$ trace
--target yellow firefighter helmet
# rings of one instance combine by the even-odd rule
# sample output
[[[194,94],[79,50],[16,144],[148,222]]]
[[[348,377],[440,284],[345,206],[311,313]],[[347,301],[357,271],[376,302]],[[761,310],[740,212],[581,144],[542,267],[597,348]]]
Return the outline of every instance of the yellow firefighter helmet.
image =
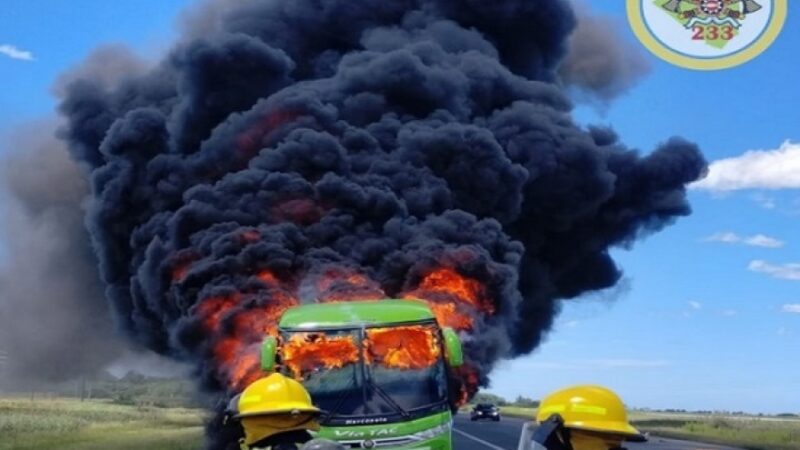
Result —
[[[638,441],[644,440],[643,435],[629,423],[625,407],[619,396],[605,387],[593,385],[581,385],[567,388],[554,392],[543,399],[537,412],[536,421],[542,424],[554,415],[560,416],[563,421],[563,426],[569,429],[586,431],[592,433],[597,433],[618,435],[624,439]]]
[[[245,433],[244,444],[248,446],[280,433],[298,430],[308,430],[317,431],[320,427],[317,419],[321,411],[313,405],[309,393],[299,382],[278,373],[274,373],[251,384],[242,393],[237,400],[235,418],[240,419]]]

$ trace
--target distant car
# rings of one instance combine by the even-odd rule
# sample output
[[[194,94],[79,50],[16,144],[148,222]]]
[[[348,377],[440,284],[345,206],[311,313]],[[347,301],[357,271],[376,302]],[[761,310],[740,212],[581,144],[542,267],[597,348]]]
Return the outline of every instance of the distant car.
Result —
[[[486,419],[496,421],[500,421],[500,413],[499,409],[495,405],[489,404],[477,404],[472,410],[470,416],[470,420],[474,421],[482,419]]]

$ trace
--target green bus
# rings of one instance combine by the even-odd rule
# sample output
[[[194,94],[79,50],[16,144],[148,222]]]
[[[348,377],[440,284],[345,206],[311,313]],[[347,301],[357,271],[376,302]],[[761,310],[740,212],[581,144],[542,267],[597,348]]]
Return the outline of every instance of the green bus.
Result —
[[[322,428],[316,437],[335,440],[350,448],[423,448],[435,450],[452,450],[452,418],[449,385],[449,368],[460,366],[463,360],[461,344],[455,330],[440,327],[428,305],[421,300],[378,300],[305,305],[286,310],[279,322],[280,339],[270,337],[264,340],[261,357],[262,369],[269,372],[276,369],[301,381],[311,395],[315,405],[324,411],[320,419]]]

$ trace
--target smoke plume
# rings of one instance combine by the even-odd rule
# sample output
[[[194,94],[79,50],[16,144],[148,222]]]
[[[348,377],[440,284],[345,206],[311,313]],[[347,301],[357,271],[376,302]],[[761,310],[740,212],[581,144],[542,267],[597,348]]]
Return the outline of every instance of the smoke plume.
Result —
[[[2,233],[5,245],[3,262],[0,266],[0,348],[8,353],[3,382],[8,386],[32,388],[43,382],[64,381],[76,376],[96,373],[114,359],[124,344],[114,333],[103,294],[103,288],[84,224],[84,212],[80,205],[89,192],[88,183],[74,162],[70,160],[63,143],[55,139],[55,121],[44,121],[30,124],[16,131],[7,143],[10,154],[4,158],[2,173]]]
[[[467,395],[486,379],[497,359],[530,353],[548,330],[562,300],[615,285],[622,274],[608,253],[611,246],[625,246],[689,213],[684,187],[704,174],[705,162],[695,145],[673,137],[645,156],[624,146],[611,130],[579,128],[570,117],[571,105],[558,82],[558,71],[576,22],[568,2],[556,0],[345,0],[320,3],[306,0],[275,1],[215,3],[187,20],[187,34],[157,66],[109,84],[89,72],[68,82],[60,109],[68,123],[63,132],[72,154],[91,176],[87,221],[109,301],[120,324],[134,340],[158,352],[193,361],[207,390],[234,393],[258,375],[256,346],[286,308],[303,302],[353,300],[367,295],[426,299],[444,323],[458,329],[464,338],[468,370],[461,374]],[[587,81],[576,74],[594,70],[573,63],[567,71],[587,86],[605,86],[609,80]]]
[[[580,98],[600,102],[605,104],[624,93],[650,72],[651,67],[642,49],[625,41],[618,31],[624,24],[616,19],[592,14],[587,2],[580,1],[576,4],[578,25],[569,38],[569,50],[558,70],[559,76],[566,85],[576,91]]]

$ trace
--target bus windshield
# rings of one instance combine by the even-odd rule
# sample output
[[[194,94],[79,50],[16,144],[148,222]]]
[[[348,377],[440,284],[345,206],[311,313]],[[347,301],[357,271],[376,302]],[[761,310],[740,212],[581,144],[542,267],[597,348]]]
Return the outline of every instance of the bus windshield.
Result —
[[[417,410],[444,404],[447,398],[447,380],[438,331],[435,325],[425,325],[345,330],[283,333],[283,370],[302,382],[311,395],[315,405],[327,413],[323,418],[323,423],[333,418],[351,418],[394,415],[407,416]]]

